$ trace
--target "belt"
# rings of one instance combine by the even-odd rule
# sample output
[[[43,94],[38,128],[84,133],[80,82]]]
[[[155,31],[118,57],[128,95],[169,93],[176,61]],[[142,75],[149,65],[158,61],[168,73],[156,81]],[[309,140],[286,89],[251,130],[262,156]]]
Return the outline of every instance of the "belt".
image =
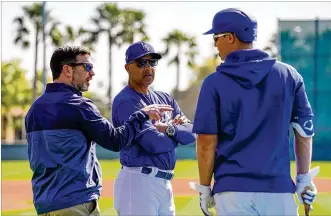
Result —
[[[153,176],[155,177],[164,179],[169,180],[171,180],[174,176],[174,174],[169,172],[166,172],[158,170],[156,174]],[[148,175],[152,173],[153,169],[149,167],[142,167],[140,172],[144,174],[147,174]],[[123,170],[123,165],[122,168]]]
[[[166,172],[160,171],[158,171],[155,176],[155,177],[162,178],[167,180],[171,180],[174,176],[174,175],[175,174]],[[150,174],[152,172],[152,168],[147,167],[143,167],[141,171],[141,173],[148,174]]]

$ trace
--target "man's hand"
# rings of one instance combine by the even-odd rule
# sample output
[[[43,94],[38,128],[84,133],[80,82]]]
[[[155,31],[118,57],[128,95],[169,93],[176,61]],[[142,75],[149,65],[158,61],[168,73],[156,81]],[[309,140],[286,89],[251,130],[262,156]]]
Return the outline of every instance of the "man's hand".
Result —
[[[317,193],[317,189],[314,183],[313,182],[313,178],[319,173],[320,167],[318,166],[309,171],[308,173],[304,174],[298,174],[296,177],[296,192],[298,199],[300,203],[305,205],[305,209],[312,210],[312,206],[311,206]]]
[[[149,117],[151,120],[155,120],[157,121],[161,119],[162,117],[162,112],[169,111],[173,111],[173,108],[169,105],[155,104],[151,104],[153,105],[146,106],[140,110],[146,112]]]
[[[158,131],[162,133],[166,133],[166,130],[168,127],[167,123],[157,122],[153,125],[157,128]]]
[[[210,216],[214,215],[209,210],[209,208],[213,208],[215,205],[214,197],[211,194],[211,190],[209,186],[206,186],[198,184],[194,182],[189,182],[189,186],[194,190],[198,191],[200,196],[200,207],[205,216]]]
[[[177,114],[175,118],[172,120],[172,124],[177,125],[179,125],[190,122],[189,120],[185,115],[181,116],[179,115],[181,114]]]

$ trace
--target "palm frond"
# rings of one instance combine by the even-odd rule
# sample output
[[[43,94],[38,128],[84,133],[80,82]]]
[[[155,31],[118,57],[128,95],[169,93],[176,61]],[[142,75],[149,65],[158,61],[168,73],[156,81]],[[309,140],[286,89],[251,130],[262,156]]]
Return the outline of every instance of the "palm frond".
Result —
[[[17,22],[19,25],[23,26],[24,24],[24,18],[22,16],[14,18],[13,22]]]
[[[175,65],[179,63],[179,56],[177,55],[172,59],[168,62],[168,64],[169,66],[175,64]]]
[[[66,24],[65,30],[66,28],[66,35],[68,40],[70,41],[74,41],[76,36],[74,33],[73,28],[71,26],[67,25]]]
[[[22,35],[18,35],[14,40],[14,43],[17,44],[21,41],[22,41]]]
[[[78,36],[84,35],[84,34],[88,33],[88,30],[83,28],[84,27],[80,27],[78,31]]]
[[[62,46],[64,42],[63,40],[64,38],[62,34],[59,30],[58,28],[54,27],[53,27],[50,32],[51,40],[53,45],[54,44],[56,46]]]

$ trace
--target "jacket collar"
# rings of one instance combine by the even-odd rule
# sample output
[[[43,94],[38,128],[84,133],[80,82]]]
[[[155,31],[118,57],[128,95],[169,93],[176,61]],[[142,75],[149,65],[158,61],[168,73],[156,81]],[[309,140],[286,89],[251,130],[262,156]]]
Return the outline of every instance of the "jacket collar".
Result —
[[[64,92],[69,91],[74,93],[80,96],[82,96],[82,93],[80,91],[73,87],[67,84],[63,83],[48,83],[46,87],[46,88],[45,92],[47,93],[60,91]]]

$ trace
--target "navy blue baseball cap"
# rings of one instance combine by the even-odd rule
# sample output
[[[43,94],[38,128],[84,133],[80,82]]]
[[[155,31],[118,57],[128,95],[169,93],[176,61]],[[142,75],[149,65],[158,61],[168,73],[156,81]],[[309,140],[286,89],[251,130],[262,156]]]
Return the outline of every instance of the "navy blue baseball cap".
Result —
[[[232,8],[228,8],[220,11],[214,16],[212,24],[212,28],[208,31],[204,33],[204,35],[211,34],[217,34],[229,32],[233,33],[241,40],[248,43],[256,40],[257,34],[257,21],[253,19],[246,14],[240,10]]]
[[[148,43],[141,41],[140,41],[130,45],[126,51],[126,62],[127,64],[131,62],[132,61],[147,55],[151,55],[153,59],[161,59],[162,57],[159,53],[155,52],[153,46]]]

